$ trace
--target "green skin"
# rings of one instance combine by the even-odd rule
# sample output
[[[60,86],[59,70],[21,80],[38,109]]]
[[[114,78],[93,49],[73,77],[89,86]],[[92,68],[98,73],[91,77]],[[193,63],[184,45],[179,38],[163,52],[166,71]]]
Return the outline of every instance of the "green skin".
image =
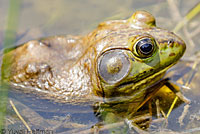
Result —
[[[11,62],[9,68],[8,67],[9,73],[3,70],[6,75],[5,75],[4,79],[10,82],[11,85],[26,92],[35,93],[44,97],[62,102],[84,102],[93,101],[97,98],[104,98],[104,101],[108,102],[113,101],[115,104],[119,97],[122,102],[124,97],[126,101],[138,103],[131,106],[135,108],[141,103],[148,92],[148,87],[157,82],[161,79],[167,69],[176,63],[182,56],[186,48],[185,43],[177,36],[173,33],[161,28],[156,27],[155,18],[150,13],[143,11],[137,11],[128,20],[121,20],[107,21],[102,23],[92,32],[85,36],[56,36],[30,41],[5,54],[4,57],[9,57]],[[130,66],[125,76],[124,76],[118,81],[110,83],[105,80],[100,74],[98,68],[99,64],[99,60],[102,55],[110,50],[115,50],[117,49],[127,53]],[[135,44],[140,38],[149,38],[155,41],[155,47],[149,58],[141,58],[136,49]],[[108,66],[107,70],[117,72],[117,69],[113,70],[112,66]],[[120,68],[122,64],[114,63]],[[110,98],[115,98],[114,100],[110,100]]]

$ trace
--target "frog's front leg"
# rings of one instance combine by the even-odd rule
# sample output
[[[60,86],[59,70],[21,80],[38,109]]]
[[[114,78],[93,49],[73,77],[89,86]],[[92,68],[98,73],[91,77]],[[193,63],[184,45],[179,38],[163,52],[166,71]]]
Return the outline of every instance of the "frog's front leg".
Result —
[[[112,133],[118,134],[127,133],[128,129],[128,127],[129,126],[125,125],[124,120],[125,113],[123,112],[121,113],[115,109],[115,104],[114,106],[107,103],[103,103],[99,102],[92,108],[94,108],[94,112],[95,116],[99,119],[99,122],[92,127],[92,128],[95,132]]]
[[[123,119],[116,114],[110,111],[102,111],[102,112],[99,118],[100,120],[100,122],[99,122],[92,127],[93,132],[97,132],[110,133],[120,134],[125,133],[128,131],[128,128],[125,124],[124,126],[124,122]]]

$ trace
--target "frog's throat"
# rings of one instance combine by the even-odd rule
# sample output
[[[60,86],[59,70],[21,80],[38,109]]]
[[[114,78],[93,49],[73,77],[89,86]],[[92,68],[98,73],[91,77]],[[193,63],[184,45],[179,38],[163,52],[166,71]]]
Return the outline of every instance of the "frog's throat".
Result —
[[[164,69],[163,70],[156,73],[141,80],[136,83],[133,83],[128,86],[131,86],[132,90],[131,91],[129,87],[129,89],[131,92],[127,94],[127,96],[125,95],[117,97],[105,98],[104,97],[105,101],[105,102],[115,104],[116,102],[116,104],[120,102],[122,103],[123,102],[134,102],[132,101],[136,102],[139,101],[146,96],[143,95],[147,92],[149,92],[148,89],[152,90],[154,89],[149,89],[158,83],[162,78],[167,70],[168,69],[173,65],[170,65],[170,66]],[[127,89],[125,85],[123,88],[123,90],[119,89],[121,93],[122,92],[126,92]],[[151,79],[157,79],[155,80],[151,81],[153,80]],[[145,85],[144,87],[142,86]]]
[[[157,83],[157,81],[158,81],[163,77],[165,73],[172,65],[162,70],[155,73],[154,74],[147,77],[143,79],[142,79],[136,83],[134,83],[134,86],[133,84],[132,89],[137,89],[137,87],[141,87],[141,85],[145,85],[143,84],[149,85],[145,88],[150,88],[148,86],[150,86],[155,83]]]
[[[174,64],[171,64],[163,69],[157,72],[152,75],[146,77],[140,80],[135,83],[128,82],[130,83],[126,84],[123,84],[121,88],[118,89],[118,92],[123,93],[121,94],[126,93],[122,96],[125,96],[124,98],[126,98],[126,95],[127,93],[127,97],[128,99],[128,96],[137,96],[137,95],[145,92],[149,88],[158,83],[162,78],[167,70],[175,64],[177,63],[172,63]],[[129,92],[126,91],[131,91]],[[131,89],[133,90],[130,90]]]

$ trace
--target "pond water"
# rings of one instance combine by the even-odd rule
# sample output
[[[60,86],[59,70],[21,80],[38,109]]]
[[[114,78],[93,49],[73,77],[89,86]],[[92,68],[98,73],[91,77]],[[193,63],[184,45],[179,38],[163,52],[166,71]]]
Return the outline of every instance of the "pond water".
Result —
[[[181,22],[188,12],[200,2],[197,0],[142,0],[100,0],[96,1],[92,0],[58,0],[54,1],[44,0],[21,0],[18,18],[16,40],[14,44],[16,46],[28,41],[31,40],[54,35],[63,35],[67,34],[74,35],[85,35],[97,27],[98,23],[108,20],[112,20],[125,19],[129,17],[137,10],[147,10],[155,16],[157,26],[173,31],[178,23]],[[154,133],[162,133],[166,132],[177,133],[200,133],[200,105],[199,74],[200,44],[199,46],[200,38],[200,13],[175,32],[187,43],[187,49],[180,63],[170,69],[165,77],[171,78],[171,82],[180,87],[184,95],[192,101],[187,111],[187,105],[179,100],[169,117],[167,121],[161,121],[161,123],[153,123],[150,126],[148,131]],[[62,134],[67,133],[88,133],[97,131],[95,127],[103,128],[100,119],[95,115],[97,114],[93,105],[73,105],[64,103],[60,103],[52,100],[44,99],[34,94],[24,93],[17,90],[9,89],[8,100],[12,100],[19,112],[32,130],[38,129]],[[25,130],[27,129],[17,115],[8,101],[5,123],[5,128],[8,130]],[[3,49],[3,41],[7,24],[9,5],[9,0],[1,0],[0,3],[0,44],[0,48]],[[98,133],[137,133],[134,131],[130,131],[125,122],[119,122],[116,127],[108,126]],[[152,105],[154,106],[156,102],[152,101]],[[146,110],[146,105],[143,110]],[[166,97],[165,99],[171,99]]]

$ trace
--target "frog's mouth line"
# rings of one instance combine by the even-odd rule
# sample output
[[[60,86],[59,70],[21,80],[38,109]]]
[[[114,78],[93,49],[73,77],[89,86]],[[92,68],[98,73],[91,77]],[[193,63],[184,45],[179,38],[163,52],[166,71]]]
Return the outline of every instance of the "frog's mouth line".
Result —
[[[134,89],[135,88],[140,86],[141,85],[146,83],[146,82],[151,80],[155,78],[155,77],[159,77],[158,76],[163,74],[163,76],[161,77],[163,77],[165,72],[170,68],[178,62],[174,62],[176,63],[173,63],[169,65],[163,69],[161,68],[160,70],[162,71],[153,72],[152,75],[147,76],[137,81],[130,81],[122,83],[116,87],[118,87],[118,89],[119,89],[130,86],[130,88]],[[159,81],[158,79],[157,81]]]
[[[165,79],[161,79],[150,85],[139,90],[134,91],[134,93],[126,95],[113,97],[110,98],[104,98],[104,100],[106,99],[106,102],[110,103],[108,104],[112,104],[116,105],[115,104],[131,102],[131,104],[134,100],[134,103],[139,103],[141,102],[141,98],[143,98],[144,97],[145,99],[145,96],[141,96],[141,94],[145,94],[145,92],[152,93],[150,92],[158,91],[160,88],[161,87],[168,81],[171,79],[167,78],[163,78]],[[153,89],[154,90],[146,91],[149,89]]]

